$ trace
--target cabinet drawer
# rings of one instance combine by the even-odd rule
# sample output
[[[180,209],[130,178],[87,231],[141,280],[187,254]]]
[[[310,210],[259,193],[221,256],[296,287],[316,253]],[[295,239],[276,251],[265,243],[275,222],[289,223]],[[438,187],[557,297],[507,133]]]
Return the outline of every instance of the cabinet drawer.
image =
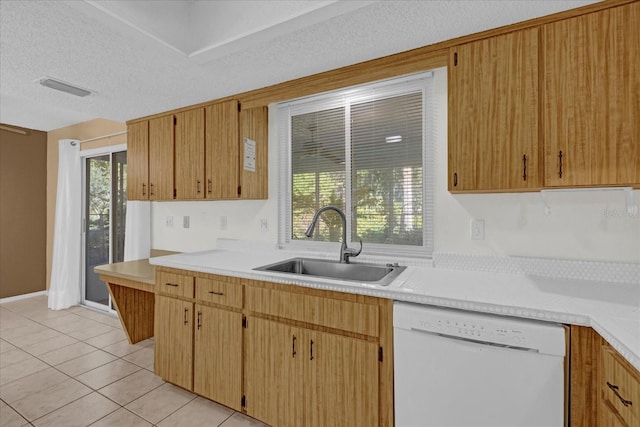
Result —
[[[361,303],[317,296],[255,287],[246,285],[246,307],[251,311],[314,324],[371,336],[379,336],[379,310],[377,305]]]
[[[198,301],[214,303],[228,306],[242,309],[242,285],[238,284],[228,283],[211,279],[197,278],[196,283],[196,298]]]
[[[157,278],[157,288],[156,293],[162,293],[162,294],[188,298],[194,298],[194,277],[185,275],[163,272],[159,272]]]
[[[606,345],[602,346],[602,359],[603,367],[601,384],[602,396],[605,402],[605,406],[615,409],[627,425],[632,426],[640,425],[640,388],[640,374],[625,362],[617,353],[614,349]]]

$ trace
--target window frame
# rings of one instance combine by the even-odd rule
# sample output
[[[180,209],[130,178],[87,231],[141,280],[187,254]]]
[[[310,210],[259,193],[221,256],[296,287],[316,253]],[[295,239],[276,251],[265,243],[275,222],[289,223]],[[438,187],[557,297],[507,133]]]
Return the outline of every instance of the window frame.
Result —
[[[422,151],[423,180],[422,184],[423,194],[422,218],[423,228],[423,245],[418,246],[364,243],[363,255],[431,258],[433,250],[433,237],[434,149],[433,121],[436,115],[434,110],[433,71],[419,73],[342,89],[283,102],[277,104],[279,159],[278,190],[278,246],[282,249],[298,251],[333,252],[339,247],[340,243],[308,240],[295,240],[291,238],[292,222],[292,163],[291,134],[292,116],[339,107],[345,108],[345,117],[349,117],[351,104],[393,97],[418,92],[422,93],[423,122]],[[351,188],[351,140],[345,137],[345,162],[346,184],[345,199],[348,245],[357,248],[359,243],[351,241],[352,209]],[[345,136],[350,134],[350,122],[345,120]]]

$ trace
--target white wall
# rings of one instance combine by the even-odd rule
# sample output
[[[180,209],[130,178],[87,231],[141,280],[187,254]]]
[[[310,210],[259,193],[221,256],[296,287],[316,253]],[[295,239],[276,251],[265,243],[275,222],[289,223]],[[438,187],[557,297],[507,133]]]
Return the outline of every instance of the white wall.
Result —
[[[620,191],[561,192],[548,195],[547,200],[552,209],[551,215],[546,215],[540,193],[487,194],[451,195],[447,190],[447,118],[446,69],[437,69],[434,75],[435,92],[438,115],[435,121],[435,192],[434,196],[435,230],[434,242],[436,251],[496,255],[511,255],[556,258],[640,263],[640,215],[630,216],[626,213],[624,194]],[[269,201],[200,202],[168,202],[152,204],[152,248],[181,251],[193,251],[213,248],[217,237],[235,238],[277,242],[277,123],[275,109],[271,107],[269,129]],[[470,240],[470,222],[474,217],[485,220],[485,241]],[[183,215],[190,215],[191,228],[182,229]],[[220,230],[220,218],[227,215],[228,230]],[[166,216],[174,216],[174,228],[165,227]],[[269,231],[262,231],[260,225],[261,218],[267,218]],[[634,191],[635,202],[640,205],[640,191]]]

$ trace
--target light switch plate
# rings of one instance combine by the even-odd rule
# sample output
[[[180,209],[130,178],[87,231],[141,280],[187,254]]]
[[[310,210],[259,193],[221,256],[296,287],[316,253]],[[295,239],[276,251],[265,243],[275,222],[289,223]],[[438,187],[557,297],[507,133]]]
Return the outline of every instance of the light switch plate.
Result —
[[[471,221],[471,239],[474,240],[484,240],[485,238],[485,225],[484,220],[480,219],[475,219]]]
[[[167,216],[165,221],[166,227],[171,228],[173,227],[173,216]]]
[[[186,228],[190,228],[190,217],[188,216],[184,216],[183,219],[183,228],[188,229]]]

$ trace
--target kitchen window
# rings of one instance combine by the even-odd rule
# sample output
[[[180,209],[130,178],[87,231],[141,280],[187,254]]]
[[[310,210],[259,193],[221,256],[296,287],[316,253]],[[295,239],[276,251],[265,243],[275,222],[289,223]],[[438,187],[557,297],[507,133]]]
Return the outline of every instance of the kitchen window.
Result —
[[[428,72],[286,102],[278,105],[280,152],[280,213],[279,238],[281,246],[328,250],[329,242],[339,242],[342,234],[340,217],[331,210],[323,214],[313,236],[308,239],[303,235],[317,209],[327,205],[337,206],[345,212],[347,219],[347,234],[350,246],[362,239],[364,247],[363,254],[430,255],[433,247],[432,204],[432,177],[431,122],[433,115],[431,101],[432,73]]]

